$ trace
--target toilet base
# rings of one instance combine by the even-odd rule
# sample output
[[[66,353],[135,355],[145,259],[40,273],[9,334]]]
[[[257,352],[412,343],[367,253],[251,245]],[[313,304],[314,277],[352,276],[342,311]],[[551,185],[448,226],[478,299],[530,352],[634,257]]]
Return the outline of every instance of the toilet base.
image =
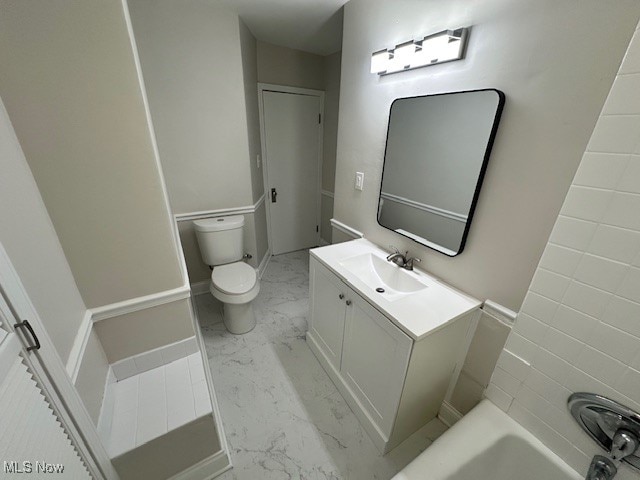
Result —
[[[226,328],[230,333],[237,334],[243,334],[252,330],[257,325],[252,303],[250,302],[243,304],[223,304],[223,320]]]

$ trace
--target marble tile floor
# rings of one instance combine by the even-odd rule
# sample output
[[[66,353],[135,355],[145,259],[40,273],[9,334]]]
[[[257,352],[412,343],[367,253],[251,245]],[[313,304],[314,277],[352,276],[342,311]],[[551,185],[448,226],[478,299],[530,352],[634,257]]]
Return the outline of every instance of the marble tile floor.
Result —
[[[272,257],[261,282],[261,290],[254,303],[257,319],[257,327],[247,334],[238,336],[228,333],[222,323],[221,306],[210,294],[196,296],[196,305],[234,468],[217,478],[224,480],[318,479],[381,480],[389,479],[432,443],[447,427],[438,420],[434,420],[384,457],[380,454],[306,344],[308,304],[308,250]]]

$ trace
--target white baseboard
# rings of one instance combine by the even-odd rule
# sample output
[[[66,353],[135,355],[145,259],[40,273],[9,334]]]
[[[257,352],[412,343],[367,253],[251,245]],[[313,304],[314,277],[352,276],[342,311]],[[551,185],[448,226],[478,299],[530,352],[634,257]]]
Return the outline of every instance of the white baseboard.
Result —
[[[204,280],[204,281],[193,283],[190,285],[192,294],[193,296],[204,294],[209,292],[209,288],[210,280]]]
[[[258,267],[258,278],[262,278],[263,275],[272,256],[272,252],[269,248],[263,257]]]
[[[361,232],[341,222],[334,218],[331,218],[330,221],[332,227],[351,237],[355,239],[364,238],[364,234]]]
[[[194,465],[171,477],[169,480],[205,480],[212,479],[232,468],[232,464],[226,451],[222,450],[215,454],[206,458]]]
[[[456,422],[460,420],[463,416],[460,412],[455,409],[452,405],[445,401],[441,406],[437,416],[443,423],[449,427],[453,426]]]

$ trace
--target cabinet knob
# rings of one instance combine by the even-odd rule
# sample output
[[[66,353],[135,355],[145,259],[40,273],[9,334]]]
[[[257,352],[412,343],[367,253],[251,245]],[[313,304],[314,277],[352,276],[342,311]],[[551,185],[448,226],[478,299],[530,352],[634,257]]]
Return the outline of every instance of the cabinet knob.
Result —
[[[344,294],[339,294],[339,298],[340,300],[344,299],[345,294],[344,296]]]
[[[352,302],[351,300],[347,300],[346,303],[347,306],[349,306],[353,303]]]

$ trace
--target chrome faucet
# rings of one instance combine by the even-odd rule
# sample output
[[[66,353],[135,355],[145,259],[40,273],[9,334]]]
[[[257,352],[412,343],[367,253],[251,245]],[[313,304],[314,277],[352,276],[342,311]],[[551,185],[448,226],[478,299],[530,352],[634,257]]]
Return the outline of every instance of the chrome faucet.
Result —
[[[638,448],[640,441],[634,433],[620,427],[613,436],[609,456],[599,455],[594,455],[587,474],[584,480],[612,480],[617,473],[620,464],[624,458],[635,453]]]
[[[585,480],[611,480],[617,474],[617,468],[612,460],[605,456],[601,455],[595,455],[592,460]]]
[[[640,444],[640,441],[636,435],[632,432],[622,428],[619,428],[616,432],[613,438],[610,453],[612,460],[616,461],[620,461],[626,457],[635,453]]]
[[[411,257],[406,259],[405,263],[406,264],[402,267],[410,271],[413,271],[414,266],[414,262],[421,262],[421,259],[416,257]]]
[[[394,245],[389,247],[394,251],[386,257],[387,261],[394,263],[400,267],[410,271],[414,270],[414,262],[419,262],[422,260],[420,258],[408,257],[408,250],[403,255]]]
[[[402,267],[406,264],[406,255],[408,255],[408,250],[403,254],[394,246],[390,245],[390,248],[394,251],[386,257],[387,261],[394,263],[399,266]]]

